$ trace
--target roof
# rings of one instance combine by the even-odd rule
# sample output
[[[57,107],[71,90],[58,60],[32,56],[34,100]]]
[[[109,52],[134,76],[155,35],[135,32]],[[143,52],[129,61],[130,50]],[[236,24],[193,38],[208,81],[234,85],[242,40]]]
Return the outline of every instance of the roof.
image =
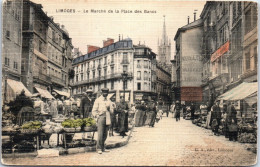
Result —
[[[219,97],[218,97],[219,99],[228,100],[240,100],[244,99],[257,92],[258,90],[258,83],[256,82],[248,83],[244,82],[242,83],[236,87],[230,90],[223,94]]]
[[[202,26],[203,24],[203,23],[202,19],[199,19],[195,21],[182,27],[178,29],[176,35],[175,34],[174,40],[176,40],[180,33],[180,32],[185,31],[189,29],[191,29]]]
[[[73,60],[72,65],[77,64],[84,61],[92,58],[97,57],[101,55],[106,54],[113,51],[117,49],[126,48],[131,49],[129,48],[133,48],[132,40],[129,38],[127,39],[121,40],[105,47],[100,48],[94,51],[84,55],[78,57],[74,59]],[[124,42],[127,42],[127,44],[126,46]]]

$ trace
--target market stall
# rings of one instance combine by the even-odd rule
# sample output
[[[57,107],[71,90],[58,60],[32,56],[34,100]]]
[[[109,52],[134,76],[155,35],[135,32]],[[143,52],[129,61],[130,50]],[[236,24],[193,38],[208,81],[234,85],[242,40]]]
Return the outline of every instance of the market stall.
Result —
[[[235,107],[238,112],[237,111],[238,137],[238,141],[242,143],[256,143],[257,139],[257,99],[258,83],[256,82],[248,83],[244,82],[220,96],[219,99],[224,100],[222,101],[227,102],[232,101],[235,105]]]

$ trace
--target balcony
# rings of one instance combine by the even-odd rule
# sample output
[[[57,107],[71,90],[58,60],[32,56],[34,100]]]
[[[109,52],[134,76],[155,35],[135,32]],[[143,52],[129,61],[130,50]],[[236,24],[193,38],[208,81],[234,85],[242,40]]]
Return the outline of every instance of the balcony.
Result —
[[[51,84],[51,80],[50,76],[49,76],[45,74],[40,73],[36,73],[36,75],[35,73],[33,77],[34,81],[39,81],[44,82],[50,84]]]
[[[65,86],[65,84],[64,80],[63,80],[60,78],[56,76],[52,75],[50,75],[52,83],[54,83],[58,84],[62,86]]]

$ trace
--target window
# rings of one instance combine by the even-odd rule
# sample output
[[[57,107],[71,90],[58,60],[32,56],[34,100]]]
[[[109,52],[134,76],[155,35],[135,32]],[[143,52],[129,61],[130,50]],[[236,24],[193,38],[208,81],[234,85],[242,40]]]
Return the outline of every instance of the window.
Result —
[[[241,40],[242,36],[241,25],[241,20],[234,28],[232,32],[232,43],[231,41],[232,48],[232,52],[234,52],[238,51],[242,48],[242,44]]]
[[[125,64],[129,62],[128,61],[127,52],[124,52],[123,55],[123,62],[121,62]]]
[[[105,67],[104,72],[104,76],[107,76],[107,69]]]
[[[100,79],[101,75],[101,70],[98,70],[98,76]]]
[[[148,83],[144,82],[144,90],[147,90],[147,84]]]
[[[250,69],[250,50],[246,53],[245,54],[245,69],[248,70]]]
[[[87,80],[89,80],[90,73],[88,71],[87,76]]]
[[[76,76],[76,82],[78,82],[78,73]]]
[[[114,67],[111,67],[111,74],[114,74]]]
[[[107,63],[107,57],[105,57],[104,60],[104,65],[108,64]]]
[[[123,65],[123,72],[127,72],[128,70],[128,66],[127,65]]]
[[[95,77],[95,71],[93,71],[93,80]]]
[[[104,84],[104,88],[107,88],[107,82],[105,80]]]
[[[137,90],[141,90],[141,83],[137,83]]]
[[[137,68],[141,68],[141,61],[139,60],[137,60]]]
[[[18,68],[18,63],[14,61],[13,68],[17,70]]]
[[[9,66],[9,63],[10,59],[6,57],[5,58],[5,65],[8,66]]]
[[[114,82],[115,81],[111,80],[111,90],[115,89],[114,88]]]
[[[148,61],[146,60],[144,60],[144,68],[148,68]]]
[[[253,4],[253,5],[249,7],[248,11],[245,12],[245,34],[246,34],[254,28],[257,24],[257,9],[255,4]]]
[[[111,55],[111,63],[114,63],[114,55]]]
[[[128,84],[127,79],[124,83],[123,81],[125,87],[123,88],[127,89],[128,88]]]
[[[148,80],[148,75],[147,71],[144,71],[144,80]]]
[[[137,80],[141,80],[141,71],[137,71]]]
[[[254,47],[254,67],[257,71],[258,58],[257,57],[257,47]]]
[[[39,41],[39,52],[41,52],[42,54],[43,50],[43,42],[41,41]],[[57,60],[57,55],[56,58]]]
[[[83,81],[84,80],[83,75],[81,72],[81,81]]]
[[[81,72],[83,72],[83,64],[81,64]]]

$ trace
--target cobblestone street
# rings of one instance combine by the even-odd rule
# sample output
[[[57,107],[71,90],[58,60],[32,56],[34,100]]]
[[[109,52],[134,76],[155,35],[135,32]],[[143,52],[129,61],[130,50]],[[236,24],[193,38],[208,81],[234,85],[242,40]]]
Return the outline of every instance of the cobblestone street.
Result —
[[[246,150],[243,144],[229,141],[223,136],[213,136],[211,131],[196,126],[191,123],[191,121],[181,119],[181,122],[177,122],[171,117],[164,117],[159,123],[155,124],[155,128],[143,127],[136,127],[133,132],[132,137],[127,145],[123,147],[109,150],[111,151],[100,155],[94,152],[63,156],[52,158],[17,158],[15,159],[9,158],[2,160],[4,164],[13,165],[90,165],[159,165],[164,165],[177,166],[184,165],[188,166],[191,165],[196,166],[200,165],[241,166],[248,166],[256,163],[256,154],[253,153]]]

